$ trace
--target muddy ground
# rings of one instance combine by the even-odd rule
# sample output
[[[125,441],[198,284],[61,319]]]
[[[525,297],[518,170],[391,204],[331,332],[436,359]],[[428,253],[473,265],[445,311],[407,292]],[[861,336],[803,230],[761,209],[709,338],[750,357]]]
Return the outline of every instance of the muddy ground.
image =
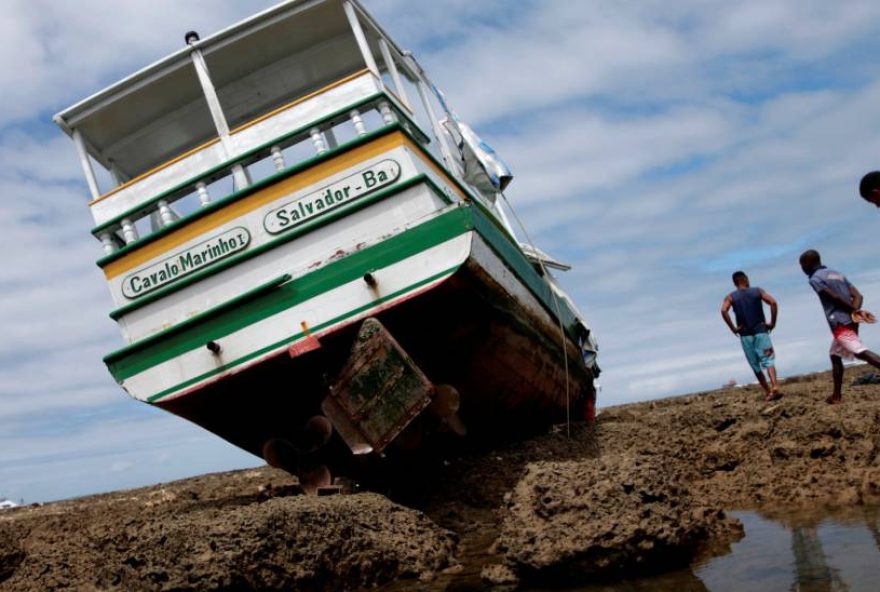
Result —
[[[825,405],[831,378],[825,373],[786,380],[783,400],[767,404],[756,387],[733,388],[605,409],[594,428],[558,426],[538,438],[463,457],[429,459],[420,469],[408,469],[407,489],[396,488],[392,500],[374,493],[315,498],[298,495],[294,478],[270,468],[211,475],[140,489],[0,512],[0,590],[225,590],[242,589],[297,590],[424,590],[505,589],[630,576],[684,565],[698,555],[718,551],[739,535],[739,527],[722,510],[836,506],[880,503],[880,385],[847,386],[842,406]],[[848,370],[848,382],[868,370]]]

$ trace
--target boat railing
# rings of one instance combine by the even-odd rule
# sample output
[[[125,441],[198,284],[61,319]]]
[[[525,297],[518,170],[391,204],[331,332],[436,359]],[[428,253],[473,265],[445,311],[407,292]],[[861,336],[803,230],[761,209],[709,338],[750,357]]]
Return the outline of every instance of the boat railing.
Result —
[[[339,152],[390,125],[401,125],[421,144],[426,146],[430,140],[402,107],[383,92],[356,102],[327,116],[284,134],[235,158],[195,176],[94,228],[92,232],[102,243],[106,255],[99,264],[136,248],[158,234],[163,234],[183,224],[203,211],[226,202],[240,191],[331,152]],[[244,185],[239,184],[243,176],[246,181]]]

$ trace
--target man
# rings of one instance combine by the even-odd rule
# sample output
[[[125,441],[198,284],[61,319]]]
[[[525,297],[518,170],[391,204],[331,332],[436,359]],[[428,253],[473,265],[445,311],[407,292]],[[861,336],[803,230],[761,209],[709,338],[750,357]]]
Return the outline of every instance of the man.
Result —
[[[765,393],[765,400],[769,401],[781,398],[775,367],[775,354],[769,334],[776,326],[778,307],[776,300],[761,288],[752,288],[747,275],[740,270],[731,275],[736,290],[727,295],[722,304],[721,311],[722,318],[733,333],[739,336],[745,356]],[[767,324],[762,303],[770,305],[771,321]],[[736,326],[731,320],[729,312],[732,307],[736,317]],[[769,385],[764,375],[765,368],[770,379]]]
[[[866,174],[860,182],[859,191],[862,198],[879,208],[880,208],[880,171],[874,171]]]
[[[830,352],[833,374],[833,393],[825,401],[830,404],[839,404],[842,399],[841,391],[844,373],[843,359],[859,358],[880,369],[880,357],[865,347],[858,334],[859,326],[856,320],[873,317],[869,313],[861,310],[863,296],[847,279],[843,274],[822,265],[820,254],[814,250],[807,250],[800,257],[800,267],[809,278],[809,282],[818,295],[833,336]]]

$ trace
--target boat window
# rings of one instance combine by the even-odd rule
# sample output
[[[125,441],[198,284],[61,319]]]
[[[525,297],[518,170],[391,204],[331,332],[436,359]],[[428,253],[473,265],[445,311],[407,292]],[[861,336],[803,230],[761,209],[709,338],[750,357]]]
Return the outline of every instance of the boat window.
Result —
[[[93,171],[95,175],[95,180],[101,193],[109,191],[116,187],[118,184],[112,173],[110,171],[104,164],[97,160],[91,155],[88,156]]]
[[[205,51],[205,59],[229,126],[233,129],[285,104],[309,94],[364,68],[364,62],[340,3],[325,2],[308,9],[294,18],[283,19],[264,27],[257,33],[244,36],[214,49]]]
[[[148,85],[140,86],[133,85],[125,95],[116,97],[98,111],[70,123],[82,133],[103,169],[107,170],[112,162],[124,178],[133,178],[215,137],[216,131],[192,63],[182,62]],[[113,182],[108,185],[113,188],[117,183]]]

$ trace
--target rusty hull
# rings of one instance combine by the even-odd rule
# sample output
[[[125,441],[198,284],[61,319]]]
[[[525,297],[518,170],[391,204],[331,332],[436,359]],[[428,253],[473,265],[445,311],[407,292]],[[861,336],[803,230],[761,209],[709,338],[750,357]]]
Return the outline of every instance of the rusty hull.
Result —
[[[570,417],[575,421],[584,419],[595,396],[592,373],[584,364],[578,347],[566,337],[567,375],[563,358],[560,328],[552,320],[539,318],[504,290],[472,259],[440,285],[375,315],[430,384],[452,385],[460,394],[460,420],[467,428],[467,440],[475,443],[525,435]],[[184,397],[156,404],[201,426],[259,457],[263,444],[274,437],[296,442],[307,419],[323,412],[321,406],[334,384],[353,370],[345,368],[362,322],[355,323],[320,336],[307,347],[287,352]],[[340,462],[352,453],[341,437],[334,437],[323,454]],[[429,401],[419,394],[413,408],[420,410]],[[414,441],[407,430],[401,440]]]

